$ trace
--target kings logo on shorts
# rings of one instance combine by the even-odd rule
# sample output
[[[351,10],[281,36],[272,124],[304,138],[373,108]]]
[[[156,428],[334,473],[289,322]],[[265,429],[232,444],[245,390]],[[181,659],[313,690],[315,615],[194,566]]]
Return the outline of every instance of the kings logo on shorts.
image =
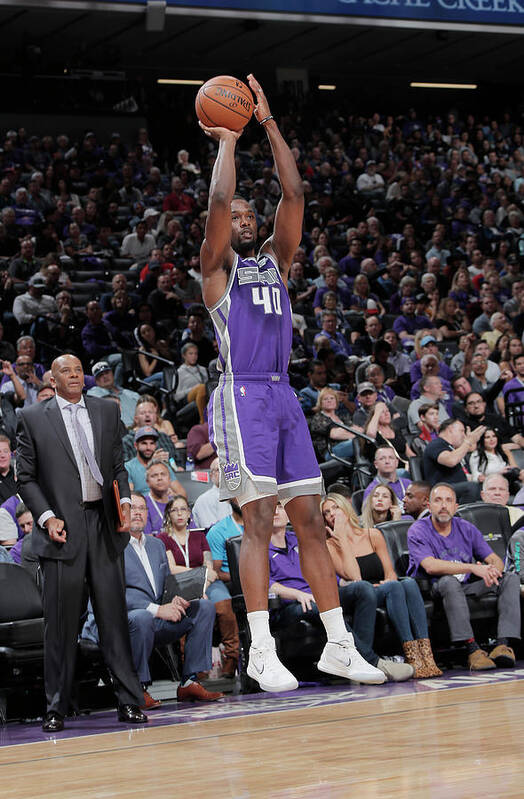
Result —
[[[241,480],[241,474],[238,462],[234,462],[232,463],[228,463],[222,464],[222,467],[227,486],[229,491],[235,491],[240,486]]]

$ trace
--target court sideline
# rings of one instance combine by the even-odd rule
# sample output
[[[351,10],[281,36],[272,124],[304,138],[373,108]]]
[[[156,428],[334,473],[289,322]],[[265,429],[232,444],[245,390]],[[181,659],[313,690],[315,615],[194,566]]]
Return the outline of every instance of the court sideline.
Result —
[[[425,797],[521,797],[524,772],[521,753],[524,730],[524,669],[485,675],[452,672],[450,678],[380,686],[308,686],[284,696],[262,694],[234,697],[211,706],[163,705],[146,728],[122,729],[115,724],[113,711],[81,718],[69,724],[67,732],[53,737],[44,736],[37,725],[8,725],[1,733],[0,772],[3,799],[114,797],[218,797],[320,798]]]

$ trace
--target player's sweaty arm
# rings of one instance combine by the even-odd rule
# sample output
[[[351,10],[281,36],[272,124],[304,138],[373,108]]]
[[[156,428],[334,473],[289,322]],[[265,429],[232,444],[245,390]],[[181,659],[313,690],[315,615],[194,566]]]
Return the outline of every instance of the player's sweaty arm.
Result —
[[[206,135],[218,141],[218,153],[213,169],[209,194],[208,213],[205,230],[205,237],[201,250],[201,266],[204,279],[208,278],[213,271],[221,269],[227,261],[232,259],[231,240],[231,202],[236,188],[235,146],[240,134],[223,128],[207,128],[200,123]]]

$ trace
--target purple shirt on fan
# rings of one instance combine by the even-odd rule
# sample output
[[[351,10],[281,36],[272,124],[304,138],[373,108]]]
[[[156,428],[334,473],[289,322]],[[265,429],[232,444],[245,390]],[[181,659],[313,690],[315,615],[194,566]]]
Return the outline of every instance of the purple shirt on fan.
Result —
[[[439,361],[438,376],[448,381],[451,381],[455,375],[452,369],[443,361]],[[421,360],[415,361],[411,367],[410,372],[411,383],[413,384],[422,378]]]
[[[483,561],[494,552],[485,541],[480,530],[467,520],[456,517],[452,518],[450,535],[446,536],[440,535],[435,529],[431,516],[415,521],[408,531],[409,564],[408,575],[415,576],[427,576],[424,570],[420,565],[422,560],[429,557],[452,562],[472,563],[478,561]],[[465,573],[463,582],[467,581],[470,575]],[[434,576],[431,581],[436,582],[440,576]]]
[[[363,497],[364,502],[373,489],[378,485],[389,485],[401,503],[403,501],[407,487],[411,484],[412,480],[407,478],[401,478],[397,477],[397,480],[392,482],[381,479],[377,476],[373,480],[366,488]]]
[[[514,421],[520,421],[521,425],[524,425],[524,382],[517,377],[515,377],[503,386],[502,391],[504,398],[507,403],[521,403],[520,415],[517,408],[512,411],[518,414]],[[519,420],[518,416],[520,416],[520,420]]]
[[[144,530],[145,535],[157,534],[161,531],[163,524],[163,518],[167,502],[165,503],[153,499],[149,493],[145,497],[148,513],[147,521]]]
[[[411,317],[401,315],[393,322],[393,330],[398,334],[405,332],[409,335],[414,335],[418,330],[426,328],[431,329],[433,328],[433,323],[425,316],[421,315],[419,316],[415,315]]]
[[[270,540],[269,547],[269,562],[270,578],[269,582],[270,588],[273,583],[277,582],[289,588],[299,590],[309,594],[312,594],[311,588],[302,575],[300,564],[297,538],[292,531],[286,531],[285,537],[286,539],[287,550],[277,548]],[[287,602],[295,600],[283,600],[281,600]]]
[[[351,292],[347,289],[344,289],[337,286],[334,290],[330,289],[326,286],[325,286],[317,289],[317,290],[314,296],[313,307],[322,307],[323,296],[329,292],[334,291],[337,297],[337,302],[341,303],[344,308],[349,308],[351,296]]]

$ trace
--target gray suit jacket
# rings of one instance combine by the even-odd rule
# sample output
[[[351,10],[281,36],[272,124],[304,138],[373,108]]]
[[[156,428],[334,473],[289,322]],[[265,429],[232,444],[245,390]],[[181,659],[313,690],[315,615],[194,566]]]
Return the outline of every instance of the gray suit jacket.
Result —
[[[58,404],[54,397],[47,401],[29,407],[20,413],[18,426],[17,469],[19,492],[24,502],[32,512],[35,522],[32,536],[34,553],[42,557],[67,560],[75,557],[81,541],[86,532],[80,475]],[[124,550],[129,540],[129,533],[116,533],[116,512],[113,496],[113,480],[118,480],[121,498],[130,496],[127,472],[124,467],[119,429],[120,415],[116,405],[94,397],[84,397],[92,427],[96,460],[103,476],[104,534],[109,557],[113,559]],[[52,541],[47,532],[36,524],[36,520],[48,509],[64,521],[68,539],[63,544]]]

